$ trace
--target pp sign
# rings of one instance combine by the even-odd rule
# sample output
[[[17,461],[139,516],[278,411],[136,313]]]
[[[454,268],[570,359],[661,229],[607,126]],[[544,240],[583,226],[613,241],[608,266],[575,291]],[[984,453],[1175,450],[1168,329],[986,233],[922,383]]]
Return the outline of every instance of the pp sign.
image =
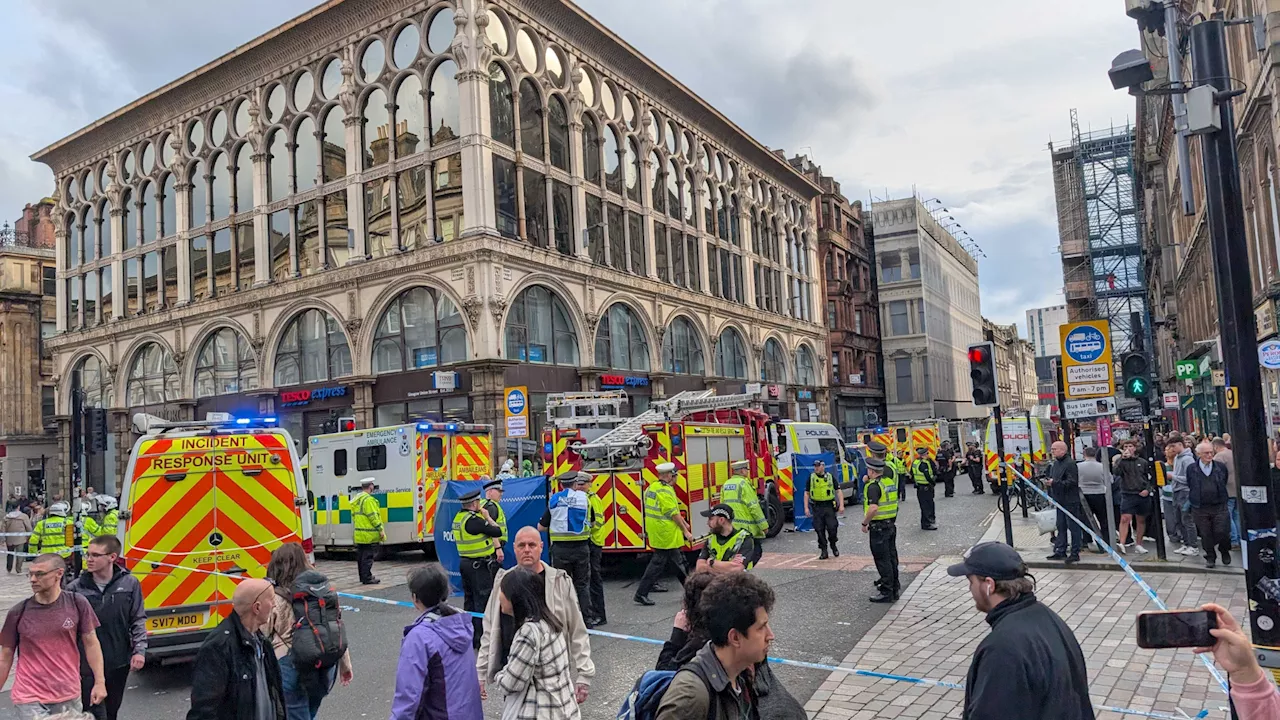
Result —
[[[528,394],[526,386],[507,387],[504,392],[504,406],[506,437],[511,438],[527,438],[529,434],[528,413]]]

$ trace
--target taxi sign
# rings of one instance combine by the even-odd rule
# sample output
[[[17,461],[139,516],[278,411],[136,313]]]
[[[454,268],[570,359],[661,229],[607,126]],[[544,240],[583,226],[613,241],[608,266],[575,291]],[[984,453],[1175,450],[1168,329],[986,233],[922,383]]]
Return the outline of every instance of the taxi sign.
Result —
[[[1115,394],[1114,372],[1109,321],[1104,320],[1091,320],[1060,326],[1060,338],[1063,355],[1064,394],[1068,400],[1109,397]]]
[[[506,437],[511,438],[527,438],[529,434],[528,419],[528,392],[526,386],[517,386],[504,389],[504,406]]]

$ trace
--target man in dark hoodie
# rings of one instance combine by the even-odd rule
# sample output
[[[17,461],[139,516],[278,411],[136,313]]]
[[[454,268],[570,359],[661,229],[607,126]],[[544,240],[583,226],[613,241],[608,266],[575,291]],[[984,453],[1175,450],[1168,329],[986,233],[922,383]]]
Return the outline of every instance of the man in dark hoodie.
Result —
[[[138,580],[115,563],[122,549],[119,541],[114,535],[103,535],[90,540],[85,563],[87,572],[82,573],[73,589],[88,601],[99,621],[96,633],[101,646],[107,695],[103,702],[96,705],[90,704],[90,692],[95,681],[86,659],[81,660],[82,706],[98,720],[117,720],[130,670],[139,670],[144,666],[147,646],[146,619],[142,592]]]

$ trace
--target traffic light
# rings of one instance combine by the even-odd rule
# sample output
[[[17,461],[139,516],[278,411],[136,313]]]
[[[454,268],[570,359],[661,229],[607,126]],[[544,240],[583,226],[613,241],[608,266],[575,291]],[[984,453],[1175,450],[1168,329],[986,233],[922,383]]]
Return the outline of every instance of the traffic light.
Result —
[[[107,422],[107,411],[100,408],[89,408],[85,410],[86,416],[86,444],[89,452],[105,452],[107,448],[108,429]]]
[[[1125,392],[1128,397],[1141,399],[1148,396],[1151,386],[1151,381],[1149,375],[1149,365],[1147,357],[1141,352],[1133,352],[1124,356],[1121,363]]]
[[[972,345],[968,348],[968,356],[970,367],[970,375],[972,382],[972,395],[974,404],[979,406],[1000,404],[997,386],[997,379],[994,352],[994,342],[985,342]]]

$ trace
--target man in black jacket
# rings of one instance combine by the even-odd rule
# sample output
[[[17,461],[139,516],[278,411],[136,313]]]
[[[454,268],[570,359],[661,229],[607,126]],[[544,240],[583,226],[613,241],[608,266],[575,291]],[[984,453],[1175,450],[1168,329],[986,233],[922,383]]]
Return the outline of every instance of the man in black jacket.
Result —
[[[1211,568],[1216,566],[1215,548],[1221,554],[1224,565],[1231,565],[1230,521],[1227,502],[1229,497],[1228,484],[1228,470],[1224,464],[1215,460],[1215,449],[1210,442],[1201,442],[1196,448],[1197,464],[1186,469],[1186,473],[1192,517],[1202,544],[1206,567]]]
[[[1095,717],[1089,695],[1087,671],[1083,654],[1071,630],[1059,616],[1034,597],[1035,584],[1020,556],[1011,547],[999,542],[983,542],[964,552],[964,561],[948,568],[949,576],[966,577],[977,610],[985,613],[992,632],[978,644],[965,683],[964,720],[994,720],[998,718],[1034,718],[1038,720],[1091,720]]]
[[[233,596],[233,612],[215,628],[202,645],[195,661],[191,684],[191,707],[186,720],[286,720],[279,666],[270,642],[258,631],[266,622],[274,605],[274,589],[268,581],[259,579],[244,579],[237,587]]]
[[[1063,441],[1057,441],[1050,447],[1054,460],[1048,471],[1048,480],[1050,496],[1066,510],[1078,518],[1083,514],[1081,496],[1079,490],[1079,477],[1076,461],[1067,455],[1067,446]],[[1060,508],[1056,515],[1057,523],[1053,554],[1045,558],[1051,560],[1064,560],[1069,564],[1079,562],[1079,553],[1082,543],[1083,529]],[[1068,533],[1070,534],[1070,549],[1069,555],[1067,543]]]
[[[104,675],[107,694],[103,702],[93,706],[90,701],[90,693],[94,682],[92,672],[85,658],[81,658],[82,706],[98,720],[117,720],[130,670],[140,670],[144,665],[147,646],[146,619],[142,592],[138,580],[127,571],[115,564],[121,549],[120,541],[113,535],[102,535],[90,541],[85,562],[87,572],[81,574],[73,589],[88,601],[99,621],[96,633],[102,650]]]

